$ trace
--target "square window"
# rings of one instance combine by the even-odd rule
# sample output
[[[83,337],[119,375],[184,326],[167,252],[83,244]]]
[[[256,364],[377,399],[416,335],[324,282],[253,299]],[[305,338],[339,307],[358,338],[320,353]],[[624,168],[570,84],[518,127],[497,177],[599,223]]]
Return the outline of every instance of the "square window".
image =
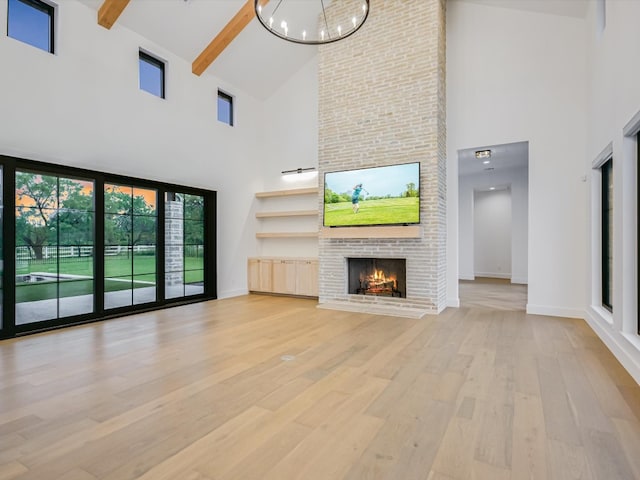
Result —
[[[219,90],[218,91],[218,120],[231,126],[233,126],[233,97]]]
[[[54,54],[54,7],[39,0],[8,0],[7,36]]]
[[[165,98],[165,63],[162,61],[144,52],[140,51],[139,54],[139,83],[140,89],[152,94],[161,98]]]

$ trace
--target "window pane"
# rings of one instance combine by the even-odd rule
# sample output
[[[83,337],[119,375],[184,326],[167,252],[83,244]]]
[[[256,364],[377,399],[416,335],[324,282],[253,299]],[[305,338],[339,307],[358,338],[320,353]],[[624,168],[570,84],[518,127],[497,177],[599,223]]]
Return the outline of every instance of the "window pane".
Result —
[[[109,309],[114,308],[132,305],[132,276],[127,277],[111,277],[105,278],[105,290],[104,301],[105,309]]]
[[[15,315],[16,325],[23,325],[35,322],[57,318],[57,282],[54,280],[40,280],[35,276],[30,276],[30,280],[24,281],[16,279],[16,298]]]
[[[58,241],[60,245],[77,246],[90,246],[93,244],[94,232],[94,214],[92,211],[70,210],[60,210],[56,216],[57,223]],[[80,248],[75,252],[70,254],[79,256],[83,254]]]
[[[59,178],[59,191],[60,189],[59,205],[61,209],[66,209],[86,211],[94,212],[94,205],[93,201],[94,195],[94,186],[93,182],[83,180],[66,178]]]
[[[41,49],[45,51],[53,53],[52,35],[53,31],[53,8],[37,0],[8,0],[8,36]]]
[[[190,245],[200,245],[204,243],[204,223],[200,221],[196,221],[184,220],[184,240],[185,244]]]
[[[133,284],[134,288],[133,293],[133,300],[134,304],[148,303],[156,301],[156,279],[155,274],[151,275],[138,275],[133,277]]]
[[[124,214],[131,213],[132,209],[132,188],[130,187],[110,184],[105,184],[104,191],[105,213],[113,213]]]
[[[165,296],[167,299],[172,298],[178,298],[184,296],[184,274],[182,270],[177,272],[167,273],[165,276]]]
[[[158,60],[144,53],[140,52],[139,59],[139,85],[141,89],[161,98],[164,98],[164,64]]]
[[[179,193],[171,192],[166,192],[165,197],[165,218],[178,219],[182,219],[184,216],[184,195]]]
[[[56,209],[58,206],[58,178],[54,176],[40,174],[32,172],[16,171],[16,206],[35,207],[46,209]]]
[[[135,188],[134,187],[132,192],[133,200],[133,213],[136,215],[147,215],[156,216],[157,192],[154,190]]]
[[[204,220],[204,197],[200,196],[190,195],[185,195],[184,210],[185,210],[184,217],[185,219],[196,220]]]
[[[131,245],[132,223],[132,217],[129,215],[109,214],[105,214],[105,221],[104,225],[105,237],[105,245],[117,245],[126,246]]]
[[[219,91],[218,94],[218,100],[217,104],[218,110],[218,120],[229,125],[233,125],[233,106],[232,97],[224,93]]]
[[[84,279],[78,278],[62,279],[62,275],[59,285],[59,307],[60,311],[59,316],[61,317],[84,314],[93,312],[93,303],[94,299],[93,290],[93,278],[88,278]]]
[[[114,277],[131,276],[133,273],[133,263],[132,252],[128,246],[105,246],[104,264],[105,266],[105,277]]]
[[[136,216],[133,217],[133,232],[132,241],[133,245],[142,247],[143,246],[152,246],[156,244],[156,218],[149,216]]]
[[[60,246],[58,248],[59,252],[58,265],[60,280],[71,280],[92,279],[94,273],[93,250],[93,246],[71,247]]]
[[[204,293],[204,270],[195,270],[193,271],[185,271],[185,295],[195,295]]]
[[[203,247],[194,245],[192,246],[185,246],[185,270],[199,270],[204,269]]]
[[[133,265],[134,270],[133,271],[134,275],[145,274],[155,274],[156,270],[156,263],[155,246],[151,245],[145,245],[140,247],[136,246],[134,250]]]

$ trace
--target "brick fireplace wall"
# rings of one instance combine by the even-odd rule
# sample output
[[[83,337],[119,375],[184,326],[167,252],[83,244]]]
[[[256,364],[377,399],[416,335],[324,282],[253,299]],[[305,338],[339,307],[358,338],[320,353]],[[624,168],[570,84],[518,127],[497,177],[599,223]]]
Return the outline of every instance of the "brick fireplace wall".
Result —
[[[345,303],[375,311],[376,306],[408,307],[421,309],[428,313],[438,313],[446,307],[446,204],[445,0],[371,0],[369,17],[362,29],[346,40],[321,47],[319,55],[319,175],[322,198],[324,172],[420,161],[421,167],[421,233],[419,238],[357,239],[319,238],[319,304]],[[347,294],[346,257],[406,258],[407,264],[407,298],[373,297]]]

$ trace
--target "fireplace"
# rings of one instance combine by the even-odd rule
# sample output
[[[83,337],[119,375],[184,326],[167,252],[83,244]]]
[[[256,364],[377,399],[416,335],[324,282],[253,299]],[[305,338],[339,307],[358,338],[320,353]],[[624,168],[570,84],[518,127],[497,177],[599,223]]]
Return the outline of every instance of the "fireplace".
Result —
[[[406,298],[406,259],[370,258],[348,258],[348,293],[352,294],[381,296]]]

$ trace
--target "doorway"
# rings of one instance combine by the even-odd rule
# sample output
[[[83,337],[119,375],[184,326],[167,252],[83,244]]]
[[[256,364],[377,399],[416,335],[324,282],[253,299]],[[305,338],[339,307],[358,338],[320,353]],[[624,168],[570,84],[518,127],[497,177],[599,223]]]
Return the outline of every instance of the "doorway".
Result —
[[[506,295],[509,286],[522,286],[516,292],[514,303],[524,308],[526,304],[526,286],[528,282],[528,142],[493,145],[458,150],[459,173],[458,180],[458,222],[459,293],[461,303],[476,302],[483,295],[490,301],[499,299],[501,288]],[[473,282],[482,287],[474,301]],[[500,302],[494,302],[499,309]]]

